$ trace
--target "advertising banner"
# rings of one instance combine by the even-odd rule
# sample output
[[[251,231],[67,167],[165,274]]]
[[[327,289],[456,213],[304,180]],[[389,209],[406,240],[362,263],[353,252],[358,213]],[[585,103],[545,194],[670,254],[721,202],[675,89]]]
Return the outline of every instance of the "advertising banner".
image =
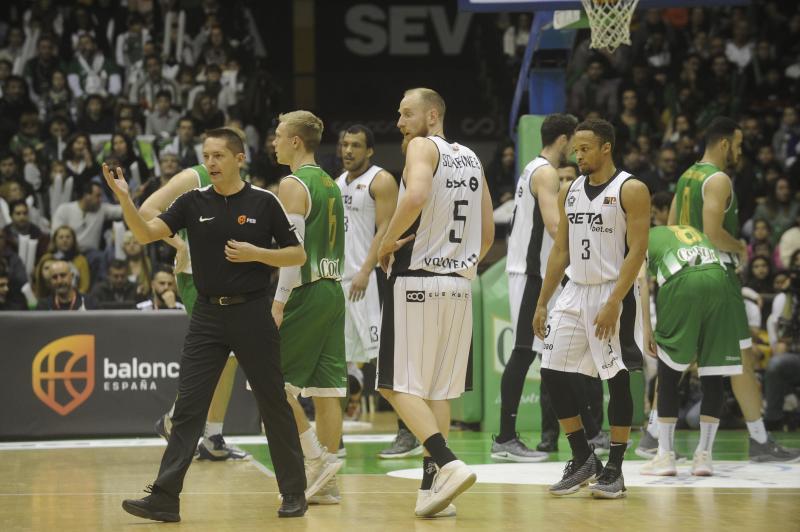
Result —
[[[0,389],[0,439],[59,437],[130,435],[152,436],[155,420],[169,409],[176,396],[180,356],[188,321],[186,313],[175,311],[144,312],[138,311],[90,311],[84,312],[8,312],[0,316],[0,369],[5,384]],[[257,407],[239,372],[225,424],[227,434],[256,433],[260,431]]]

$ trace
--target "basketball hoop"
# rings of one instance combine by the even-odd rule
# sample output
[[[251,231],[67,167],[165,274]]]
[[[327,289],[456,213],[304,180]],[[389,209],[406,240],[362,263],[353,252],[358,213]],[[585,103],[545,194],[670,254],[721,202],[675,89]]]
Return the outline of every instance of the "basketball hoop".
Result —
[[[591,31],[591,48],[602,48],[612,52],[622,44],[630,45],[630,25],[633,12],[639,0],[581,0],[588,18]]]

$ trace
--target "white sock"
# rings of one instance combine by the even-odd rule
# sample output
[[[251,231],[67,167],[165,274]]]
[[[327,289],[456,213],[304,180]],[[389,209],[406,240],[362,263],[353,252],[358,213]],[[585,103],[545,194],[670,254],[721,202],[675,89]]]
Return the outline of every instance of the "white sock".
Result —
[[[658,440],[659,441],[658,456],[663,456],[672,451],[673,451],[674,432],[675,432],[676,423],[658,422],[659,429]]]
[[[703,451],[707,452],[711,454],[716,433],[719,426],[719,422],[706,422],[700,421],[700,438],[695,453]]]
[[[648,423],[646,429],[649,434],[654,438],[659,439],[659,425],[657,409],[653,408],[651,411]]]
[[[310,428],[300,435],[300,439],[301,445],[305,458],[312,460],[321,457],[323,450],[321,444],[320,444],[313,428]]]
[[[746,422],[747,427],[751,438],[757,442],[757,443],[762,444],[766,442],[768,438],[767,432],[764,425],[763,418],[759,418],[758,420],[750,422]]]
[[[205,425],[204,438],[208,438],[214,435],[218,435],[222,434],[223,428],[223,423],[213,423],[207,421]]]

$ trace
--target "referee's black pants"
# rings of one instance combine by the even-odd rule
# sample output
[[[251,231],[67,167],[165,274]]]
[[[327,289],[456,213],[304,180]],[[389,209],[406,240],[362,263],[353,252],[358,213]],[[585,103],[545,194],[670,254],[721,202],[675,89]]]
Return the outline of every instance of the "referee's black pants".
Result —
[[[241,304],[222,306],[196,301],[184,345],[179,378],[178,395],[172,420],[172,429],[167,448],[163,456],[157,479],[154,484],[171,494],[178,495],[182,490],[184,478],[193,458],[198,440],[202,433],[214,391],[229,356],[229,352],[233,351],[251,386],[263,420],[279,488],[281,494],[297,494],[305,492],[306,482],[302,452],[296,424],[286,397],[280,359],[280,337],[271,315],[268,297],[261,297]]]

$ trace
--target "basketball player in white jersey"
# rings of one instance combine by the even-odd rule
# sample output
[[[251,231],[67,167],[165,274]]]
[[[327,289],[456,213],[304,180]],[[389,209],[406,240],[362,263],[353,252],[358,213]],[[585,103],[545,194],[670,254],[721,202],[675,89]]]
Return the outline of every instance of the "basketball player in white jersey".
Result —
[[[614,127],[604,120],[588,119],[577,126],[573,141],[576,157],[582,175],[559,195],[560,221],[533,320],[535,334],[544,340],[542,367],[542,385],[547,387],[562,428],[567,435],[574,457],[567,463],[562,480],[549,487],[552,495],[566,495],[576,492],[589,481],[592,495],[599,498],[617,498],[625,496],[625,489],[621,466],[629,437],[633,414],[629,372],[642,369],[642,332],[638,288],[635,282],[646,255],[650,217],[650,197],[647,187],[628,173],[617,169],[613,163]],[[569,389],[570,372],[602,377],[607,382],[610,395],[608,414],[611,431],[611,444],[608,462],[604,468],[588,443],[579,414],[579,405]],[[548,320],[547,305],[568,267],[570,280],[563,289]]]
[[[398,187],[394,177],[387,171],[372,163],[374,136],[371,130],[364,126],[356,124],[345,130],[340,144],[343,164],[345,171],[337,180],[342,196],[344,206],[345,252],[345,265],[342,281],[342,287],[346,296],[345,333],[345,343],[349,374],[352,380],[361,371],[356,364],[368,362],[377,357],[379,342],[381,313],[376,273],[378,247],[385,233],[397,203]]]
[[[406,91],[399,107],[398,127],[403,135],[402,145],[406,160],[397,207],[379,249],[378,258],[382,268],[390,274],[390,287],[385,293],[377,373],[377,388],[424,446],[423,479],[415,510],[417,516],[430,517],[456,514],[451,501],[475,482],[475,473],[453,454],[446,442],[450,424],[449,399],[457,398],[464,392],[471,377],[471,340],[472,323],[471,280],[475,277],[478,264],[494,240],[493,210],[480,159],[469,148],[445,140],[443,129],[445,104],[440,95],[431,89],[417,88]]]
[[[526,165],[517,183],[515,206],[508,243],[506,270],[508,274],[508,291],[514,337],[514,347],[501,378],[501,401],[500,432],[493,440],[491,456],[495,459],[522,462],[537,462],[548,459],[548,453],[530,449],[520,440],[516,431],[516,417],[527,373],[537,353],[542,351],[543,342],[534,336],[530,325],[546,268],[547,260],[557,230],[559,215],[558,205],[559,177],[556,169],[565,161],[568,148],[577,123],[572,115],[554,114],[545,118],[541,127],[542,150],[540,154]]]

